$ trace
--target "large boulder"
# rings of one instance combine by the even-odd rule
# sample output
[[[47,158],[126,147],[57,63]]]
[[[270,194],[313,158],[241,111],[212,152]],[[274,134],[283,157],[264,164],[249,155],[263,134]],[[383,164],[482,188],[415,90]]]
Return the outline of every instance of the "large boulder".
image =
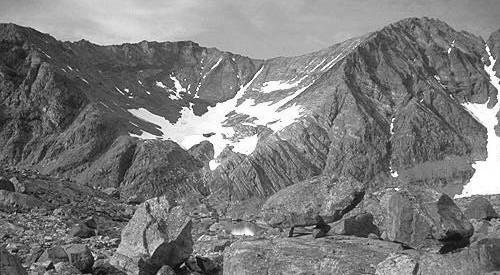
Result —
[[[28,211],[35,208],[43,208],[48,206],[46,203],[32,196],[24,194],[11,191],[4,190],[0,190],[0,210],[11,211]]]
[[[497,218],[499,216],[496,212],[488,199],[481,197],[477,197],[471,201],[467,207],[464,212],[465,216],[469,219],[474,219],[481,220],[479,219],[489,220],[493,218]]]
[[[71,244],[63,246],[54,246],[45,250],[42,254],[37,261],[42,264],[55,264],[63,262],[70,264],[82,272],[87,273],[92,271],[92,267],[94,263],[94,259],[91,251],[86,245],[82,244]]]
[[[370,213],[374,216],[374,223],[380,229],[382,237],[388,240],[402,243],[413,248],[434,248],[441,249],[441,252],[458,247],[466,245],[473,232],[473,227],[453,201],[449,196],[430,189],[414,188],[409,189],[405,188],[390,188],[369,194],[360,205],[357,210]]]
[[[84,273],[91,273],[94,262],[94,259],[91,251],[86,245],[82,244],[71,244],[64,247],[65,251],[67,254],[69,259],[69,263],[75,267],[79,270]]]
[[[121,237],[121,242],[112,260],[112,264],[120,268],[130,274],[155,274],[162,266],[167,265],[175,268],[186,260],[193,251],[193,242],[191,232],[192,223],[186,212],[180,207],[171,202],[164,196],[148,200],[140,205],[135,212],[132,218],[123,230]]]
[[[440,254],[409,250],[391,255],[386,259],[377,265],[376,274],[379,275],[470,275],[497,274],[500,269],[500,239],[484,239],[456,253]]]
[[[317,239],[311,239],[308,235],[295,238],[261,239],[246,241],[238,241],[225,250],[224,257],[224,275],[266,274],[270,275],[279,274],[374,274],[376,265],[387,257],[390,253],[402,249],[400,244],[362,238],[338,236],[329,236]]]
[[[27,275],[27,271],[23,268],[19,259],[13,255],[10,254],[5,248],[1,247],[0,248],[0,274],[17,275]]]
[[[269,197],[262,207],[262,213],[264,221],[273,227],[286,228],[297,226],[306,226],[317,225],[319,216],[324,222],[329,223],[339,220],[346,213],[354,208],[362,199],[364,195],[364,185],[353,179],[343,177],[339,178],[334,178],[333,177],[316,177],[310,180],[295,184],[281,190]]]

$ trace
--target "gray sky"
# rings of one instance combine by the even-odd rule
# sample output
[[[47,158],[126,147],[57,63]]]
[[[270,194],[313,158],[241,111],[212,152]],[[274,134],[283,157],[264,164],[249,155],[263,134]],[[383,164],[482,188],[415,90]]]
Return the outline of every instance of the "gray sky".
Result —
[[[11,22],[31,27],[50,34],[61,40],[75,40],[86,39],[99,44],[116,44],[146,40],[167,41],[192,40],[204,46],[214,47],[257,58],[297,55],[321,49],[348,38],[370,32],[403,18],[415,16],[427,16],[441,19],[459,30],[466,30],[487,38],[491,32],[500,28],[500,0],[301,0],[142,0],[0,0],[0,22]]]

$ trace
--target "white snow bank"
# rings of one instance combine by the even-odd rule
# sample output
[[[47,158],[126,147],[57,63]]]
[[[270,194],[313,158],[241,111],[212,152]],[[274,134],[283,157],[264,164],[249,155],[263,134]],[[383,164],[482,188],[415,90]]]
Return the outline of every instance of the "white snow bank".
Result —
[[[481,104],[466,103],[462,105],[476,118],[476,120],[485,126],[487,130],[487,149],[488,155],[486,161],[478,161],[473,164],[473,168],[476,170],[473,176],[465,187],[461,195],[455,197],[465,197],[473,195],[498,194],[500,193],[500,182],[497,177],[496,173],[500,167],[500,138],[495,133],[494,127],[498,123],[496,115],[500,109],[500,103],[498,103],[491,109],[487,108],[487,103]],[[500,80],[493,69],[496,61],[491,55],[489,47],[486,45],[486,50],[489,56],[490,65],[484,67],[490,77],[490,81],[500,95]],[[500,102],[500,97],[497,93],[497,98]]]
[[[154,114],[144,108],[134,109],[127,110],[137,117],[153,124],[157,125],[162,134],[161,136],[156,136],[144,131],[141,135],[131,135],[144,139],[153,139],[160,138],[173,140],[181,145],[183,148],[188,149],[204,140],[210,141],[214,146],[215,157],[217,157],[224,148],[228,145],[234,146],[239,152],[248,154],[252,152],[255,147],[255,138],[230,139],[234,134],[234,129],[223,125],[225,120],[227,119],[226,114],[234,110],[238,100],[255,79],[261,72],[262,72],[262,68],[256,74],[253,79],[240,89],[234,98],[218,104],[214,107],[209,107],[207,112],[201,116],[196,116],[193,112],[191,108],[184,107],[181,111],[181,115],[179,120],[173,124],[164,118]],[[208,138],[202,135],[208,133],[216,133]],[[217,167],[216,162],[211,162],[211,167]]]
[[[156,81],[155,85],[161,88],[165,88],[163,89],[167,88],[165,84],[164,83],[160,81]]]
[[[264,93],[268,93],[281,90],[287,90],[298,86],[300,83],[305,77],[304,77],[299,80],[292,82],[288,81],[284,81],[278,80],[268,81],[264,83],[260,90],[260,92]]]

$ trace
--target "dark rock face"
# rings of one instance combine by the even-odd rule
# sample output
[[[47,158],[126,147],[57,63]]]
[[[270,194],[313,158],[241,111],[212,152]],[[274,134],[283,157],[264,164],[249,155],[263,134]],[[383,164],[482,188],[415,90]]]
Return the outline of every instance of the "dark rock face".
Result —
[[[345,214],[352,209],[362,200],[364,193],[364,186],[359,182],[353,179],[345,178],[339,178],[320,177],[305,181],[285,188],[268,198],[262,207],[262,214],[265,222],[274,227],[287,228],[298,226],[309,226],[318,224],[317,216],[327,223],[337,221]]]
[[[165,196],[148,200],[138,207],[132,218],[122,232],[121,242],[113,259],[113,264],[127,272],[135,274],[154,274],[164,265],[168,265],[172,267],[178,267],[192,252],[193,241],[191,235],[191,220],[180,206],[174,206]]]
[[[464,215],[469,219],[475,219],[482,220],[480,219],[488,220],[499,217],[498,215],[491,204],[486,198],[479,197],[471,201],[465,210]]]
[[[402,243],[414,248],[430,248],[435,247],[443,252],[448,249],[467,245],[469,239],[473,233],[473,227],[460,210],[448,196],[430,189],[408,189],[392,188],[378,192],[372,193],[360,204],[359,211],[371,213],[375,218],[375,223],[385,239]]]
[[[196,159],[174,142],[170,141],[166,141],[153,140],[138,143],[132,159],[132,163],[125,175],[121,188],[121,197],[126,198],[133,195],[138,195],[147,198],[158,196],[164,194],[168,196],[172,199],[193,191],[202,191],[202,185],[193,173],[199,170],[203,167],[203,163]]]
[[[208,141],[202,141],[202,142],[198,144],[191,147],[188,151],[193,157],[208,166],[208,162],[214,158],[214,148],[212,144]]]
[[[391,253],[401,249],[400,244],[390,243],[385,243],[381,241],[357,238],[335,237],[330,236],[312,240],[305,236],[296,238],[280,238],[272,240],[255,240],[235,242],[224,252],[224,274],[230,275],[235,274],[241,275],[246,274],[296,274],[307,272],[314,274],[374,274],[376,265],[387,257]]]
[[[375,236],[380,236],[380,232],[377,226],[373,224],[374,219],[372,215],[368,213],[363,213],[355,216],[346,218],[339,221],[332,226],[332,233],[343,235],[350,235],[360,237],[367,237],[371,234],[375,234]]]
[[[0,248],[0,274],[19,275],[26,275],[28,274],[24,268],[22,266],[18,258],[10,254],[5,248],[1,247]]]
[[[0,178],[0,190],[4,190],[12,192],[16,191],[15,190],[14,184],[10,181],[6,179],[2,178]]]

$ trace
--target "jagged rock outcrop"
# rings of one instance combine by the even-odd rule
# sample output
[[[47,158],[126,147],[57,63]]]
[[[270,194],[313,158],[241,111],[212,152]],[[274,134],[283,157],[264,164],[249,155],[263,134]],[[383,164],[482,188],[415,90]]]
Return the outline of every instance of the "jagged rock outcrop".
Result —
[[[186,212],[179,206],[176,206],[164,196],[148,200],[140,205],[127,225],[123,230],[120,244],[113,258],[112,264],[127,272],[129,274],[154,274],[164,265],[168,265],[174,268],[178,267],[193,251],[192,247],[193,243],[191,232],[192,223]]]
[[[201,162],[206,166],[208,166],[210,161],[210,160],[214,159],[214,149],[213,144],[212,144],[208,141],[202,141],[202,142],[191,147],[188,151],[193,157]]]
[[[195,158],[177,144],[171,141],[152,140],[138,143],[133,156],[131,160],[131,164],[124,176],[123,182],[121,185],[121,197],[126,198],[133,195],[138,195],[145,199],[165,194],[172,200],[192,191],[197,192],[203,191],[203,183],[193,173],[203,168],[203,163]]]

